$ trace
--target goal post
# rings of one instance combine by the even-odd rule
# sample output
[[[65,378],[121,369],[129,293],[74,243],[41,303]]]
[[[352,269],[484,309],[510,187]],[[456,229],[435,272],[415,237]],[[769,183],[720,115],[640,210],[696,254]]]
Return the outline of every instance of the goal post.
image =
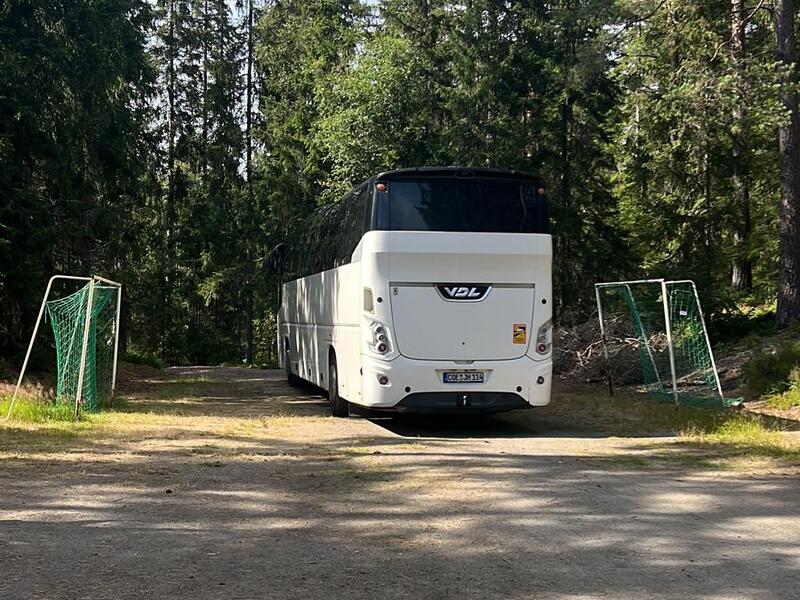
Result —
[[[57,368],[56,402],[74,402],[76,418],[82,407],[91,411],[98,409],[102,400],[113,398],[116,388],[122,285],[116,282],[96,275],[86,277],[56,275],[51,277],[46,288],[6,417],[10,418],[27,369],[31,354],[43,320],[49,317],[55,340]],[[49,299],[56,281],[87,282],[78,291],[58,299]]]
[[[683,404],[731,406],[741,401],[725,399],[720,381],[697,289],[692,280],[643,279],[600,283],[594,285],[609,391],[613,394],[615,359],[620,363],[620,357],[628,350],[634,348],[638,351],[643,383],[647,392],[660,400]]]

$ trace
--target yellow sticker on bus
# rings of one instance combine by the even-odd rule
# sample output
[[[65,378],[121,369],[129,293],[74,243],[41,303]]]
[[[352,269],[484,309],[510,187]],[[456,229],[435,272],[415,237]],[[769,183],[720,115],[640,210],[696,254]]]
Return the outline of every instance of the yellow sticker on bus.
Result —
[[[525,323],[515,323],[513,327],[513,344],[525,344],[527,340],[526,332],[527,326]]]

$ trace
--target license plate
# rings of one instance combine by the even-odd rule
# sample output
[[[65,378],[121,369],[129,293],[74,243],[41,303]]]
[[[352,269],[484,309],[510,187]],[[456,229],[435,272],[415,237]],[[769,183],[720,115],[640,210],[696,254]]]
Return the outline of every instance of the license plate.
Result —
[[[455,371],[453,372],[443,372],[443,383],[484,383],[484,372],[473,372]]]

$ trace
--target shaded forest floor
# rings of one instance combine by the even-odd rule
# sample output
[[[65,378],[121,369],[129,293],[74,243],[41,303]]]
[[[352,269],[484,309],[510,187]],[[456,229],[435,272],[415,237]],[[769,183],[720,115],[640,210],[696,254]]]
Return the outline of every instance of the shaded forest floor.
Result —
[[[115,408],[77,423],[0,423],[0,558],[7,574],[0,580],[1,598],[137,598],[159,596],[190,598],[552,598],[601,596],[618,598],[743,597],[793,597],[800,574],[798,432],[750,434],[735,423],[743,416],[678,411],[623,394],[608,400],[598,386],[556,391],[551,407],[482,418],[332,419],[317,391],[288,389],[279,371],[226,368],[176,368],[161,372],[126,365],[123,398]],[[729,422],[739,437],[726,434]]]

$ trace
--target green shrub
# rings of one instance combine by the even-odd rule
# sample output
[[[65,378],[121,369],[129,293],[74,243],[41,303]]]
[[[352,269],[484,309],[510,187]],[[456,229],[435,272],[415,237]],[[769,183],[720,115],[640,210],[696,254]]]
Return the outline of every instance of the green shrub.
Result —
[[[800,367],[800,342],[791,342],[773,351],[764,351],[752,358],[744,369],[744,378],[750,392],[757,396],[782,393],[790,389],[791,385],[790,376],[793,370]]]
[[[132,351],[130,351],[125,354],[123,361],[133,364],[146,365],[158,369],[166,368],[166,364],[163,360],[151,353],[139,353]]]

